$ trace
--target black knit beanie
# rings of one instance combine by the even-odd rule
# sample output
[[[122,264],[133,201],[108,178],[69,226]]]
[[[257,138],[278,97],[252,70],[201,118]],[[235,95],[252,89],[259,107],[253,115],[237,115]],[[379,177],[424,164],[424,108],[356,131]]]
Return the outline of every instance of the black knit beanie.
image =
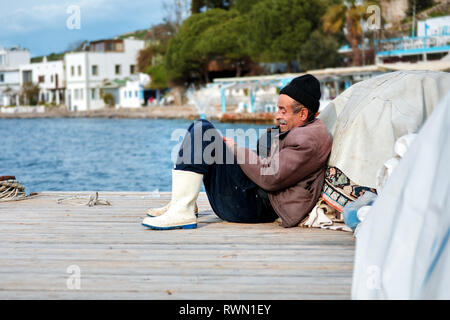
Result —
[[[313,76],[309,74],[306,74],[299,77],[295,78],[286,86],[279,93],[287,95],[298,102],[302,104],[307,108],[314,114],[319,110],[320,103],[319,101],[321,96],[320,85],[319,81]]]

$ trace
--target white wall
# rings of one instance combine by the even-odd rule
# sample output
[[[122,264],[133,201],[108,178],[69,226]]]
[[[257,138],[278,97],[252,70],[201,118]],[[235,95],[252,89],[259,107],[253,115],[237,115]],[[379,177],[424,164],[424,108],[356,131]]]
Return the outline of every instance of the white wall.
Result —
[[[98,93],[98,99],[92,99],[91,94],[91,89],[98,89],[102,87],[104,80],[125,79],[131,76],[130,69],[130,65],[134,65],[137,73],[137,59],[139,51],[144,48],[144,41],[140,40],[124,39],[124,52],[86,52],[70,53],[65,55],[66,79],[66,86],[69,94],[72,98],[71,104],[76,105],[79,110],[98,109],[104,106],[103,101]],[[83,97],[75,98],[75,90],[81,90],[82,88],[84,92]],[[116,74],[116,65],[120,65],[120,73]],[[93,66],[96,66],[97,74],[93,74]],[[69,106],[69,100],[65,103]],[[72,67],[74,73],[72,76]],[[116,101],[116,105],[120,101]]]
[[[434,36],[450,36],[450,15],[448,16],[432,18],[422,21],[418,21],[417,26],[417,37]]]
[[[0,70],[3,68],[14,68],[18,69],[19,65],[23,64],[27,64],[30,63],[30,56],[29,51],[22,49],[6,49],[2,48],[4,49],[0,49]]]
[[[142,95],[142,88],[139,81],[127,81],[127,85],[119,89],[119,103],[115,107],[132,108],[136,108],[141,107],[144,102]]]
[[[28,64],[20,66],[20,82],[22,86],[24,81],[23,76],[23,71],[32,71],[32,82],[38,84],[40,88],[45,89],[52,89],[56,88],[56,75],[58,75],[58,87],[63,88],[65,84],[64,62],[61,60],[57,61],[45,62]],[[45,80],[43,83],[39,83],[39,77],[43,75]],[[53,75],[53,81],[51,80]]]
[[[17,70],[6,70],[4,71],[0,71],[1,74],[3,74],[3,82],[0,82],[0,86],[4,86],[5,87],[7,86],[17,88],[15,87],[19,87],[20,83],[19,76],[19,71]]]
[[[8,105],[15,102],[10,99],[10,94],[7,95],[2,93],[5,89],[10,88],[16,92],[20,90],[20,77],[19,66],[22,64],[26,64],[30,63],[30,56],[28,51],[23,49],[0,49],[0,74],[2,74],[3,81],[0,82],[0,105]]]
[[[0,89],[3,85],[3,87],[10,86],[18,87],[20,85],[19,74],[19,64],[29,64],[30,60],[29,52],[24,50],[12,50],[0,49],[0,74],[3,74],[3,80],[0,84]]]
[[[11,99],[13,95],[14,95],[20,90],[19,75],[19,70],[0,70],[0,73],[3,77],[3,81],[0,81],[0,106],[7,106],[13,103],[15,103],[15,99]],[[6,93],[3,92],[8,89],[12,89],[12,92]]]

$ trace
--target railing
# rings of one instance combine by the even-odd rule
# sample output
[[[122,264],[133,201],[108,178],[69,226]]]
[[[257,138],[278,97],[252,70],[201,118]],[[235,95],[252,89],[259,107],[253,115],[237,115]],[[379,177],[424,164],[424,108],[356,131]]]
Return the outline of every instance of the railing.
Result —
[[[379,40],[376,41],[376,47],[377,55],[389,55],[412,54],[417,54],[427,52],[450,51],[450,35],[446,36],[438,36],[416,37],[398,38]]]

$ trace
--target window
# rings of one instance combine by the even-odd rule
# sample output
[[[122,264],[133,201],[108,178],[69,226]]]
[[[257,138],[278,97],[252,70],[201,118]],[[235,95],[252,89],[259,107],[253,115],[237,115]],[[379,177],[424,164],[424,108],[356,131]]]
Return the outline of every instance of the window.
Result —
[[[130,65],[130,74],[135,74],[136,71],[135,68],[136,70],[135,65]]]
[[[32,71],[31,71],[25,70],[27,71],[23,71],[23,81],[24,83],[28,83],[32,82]]]
[[[74,89],[74,99],[77,100],[79,99],[79,89]]]
[[[129,98],[133,97],[132,96],[132,91],[130,89],[129,94]]]
[[[99,52],[103,52],[105,51],[105,47],[103,42],[99,43],[96,43],[93,48],[93,51]]]
[[[124,91],[124,98],[127,98],[127,93],[128,92]]]
[[[80,99],[83,99],[83,89],[80,89]]]
[[[71,76],[74,76],[75,74],[75,70],[74,66],[71,66]]]
[[[50,82],[53,83],[53,75],[51,75],[51,77]]]
[[[78,68],[78,76],[81,76],[81,65],[79,65]]]
[[[43,75],[39,76],[38,77],[38,82],[40,83],[44,83],[45,81],[45,76]]]
[[[138,91],[136,89],[135,94],[136,99],[138,96]]]
[[[4,75],[2,72],[0,75],[0,82],[4,82]]]
[[[121,73],[121,66],[119,65],[115,65],[115,73],[116,75],[120,75]]]
[[[92,75],[94,76],[98,75],[98,66],[96,65],[92,65]]]
[[[0,55],[0,65],[4,64],[5,59],[4,58],[5,56],[4,55]]]
[[[91,88],[91,98],[92,100],[96,100],[97,99],[96,90],[94,87],[92,90]]]

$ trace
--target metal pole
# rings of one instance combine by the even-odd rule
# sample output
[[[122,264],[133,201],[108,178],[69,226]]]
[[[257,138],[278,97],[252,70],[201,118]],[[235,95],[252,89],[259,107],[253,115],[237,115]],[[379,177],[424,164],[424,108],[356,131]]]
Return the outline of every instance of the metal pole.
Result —
[[[364,23],[363,19],[360,19],[360,24],[362,32],[362,54],[363,66],[365,66],[365,36]]]
[[[415,16],[416,4],[416,0],[414,0],[413,3],[413,13],[412,28],[412,35],[410,36],[414,37],[415,35]]]

